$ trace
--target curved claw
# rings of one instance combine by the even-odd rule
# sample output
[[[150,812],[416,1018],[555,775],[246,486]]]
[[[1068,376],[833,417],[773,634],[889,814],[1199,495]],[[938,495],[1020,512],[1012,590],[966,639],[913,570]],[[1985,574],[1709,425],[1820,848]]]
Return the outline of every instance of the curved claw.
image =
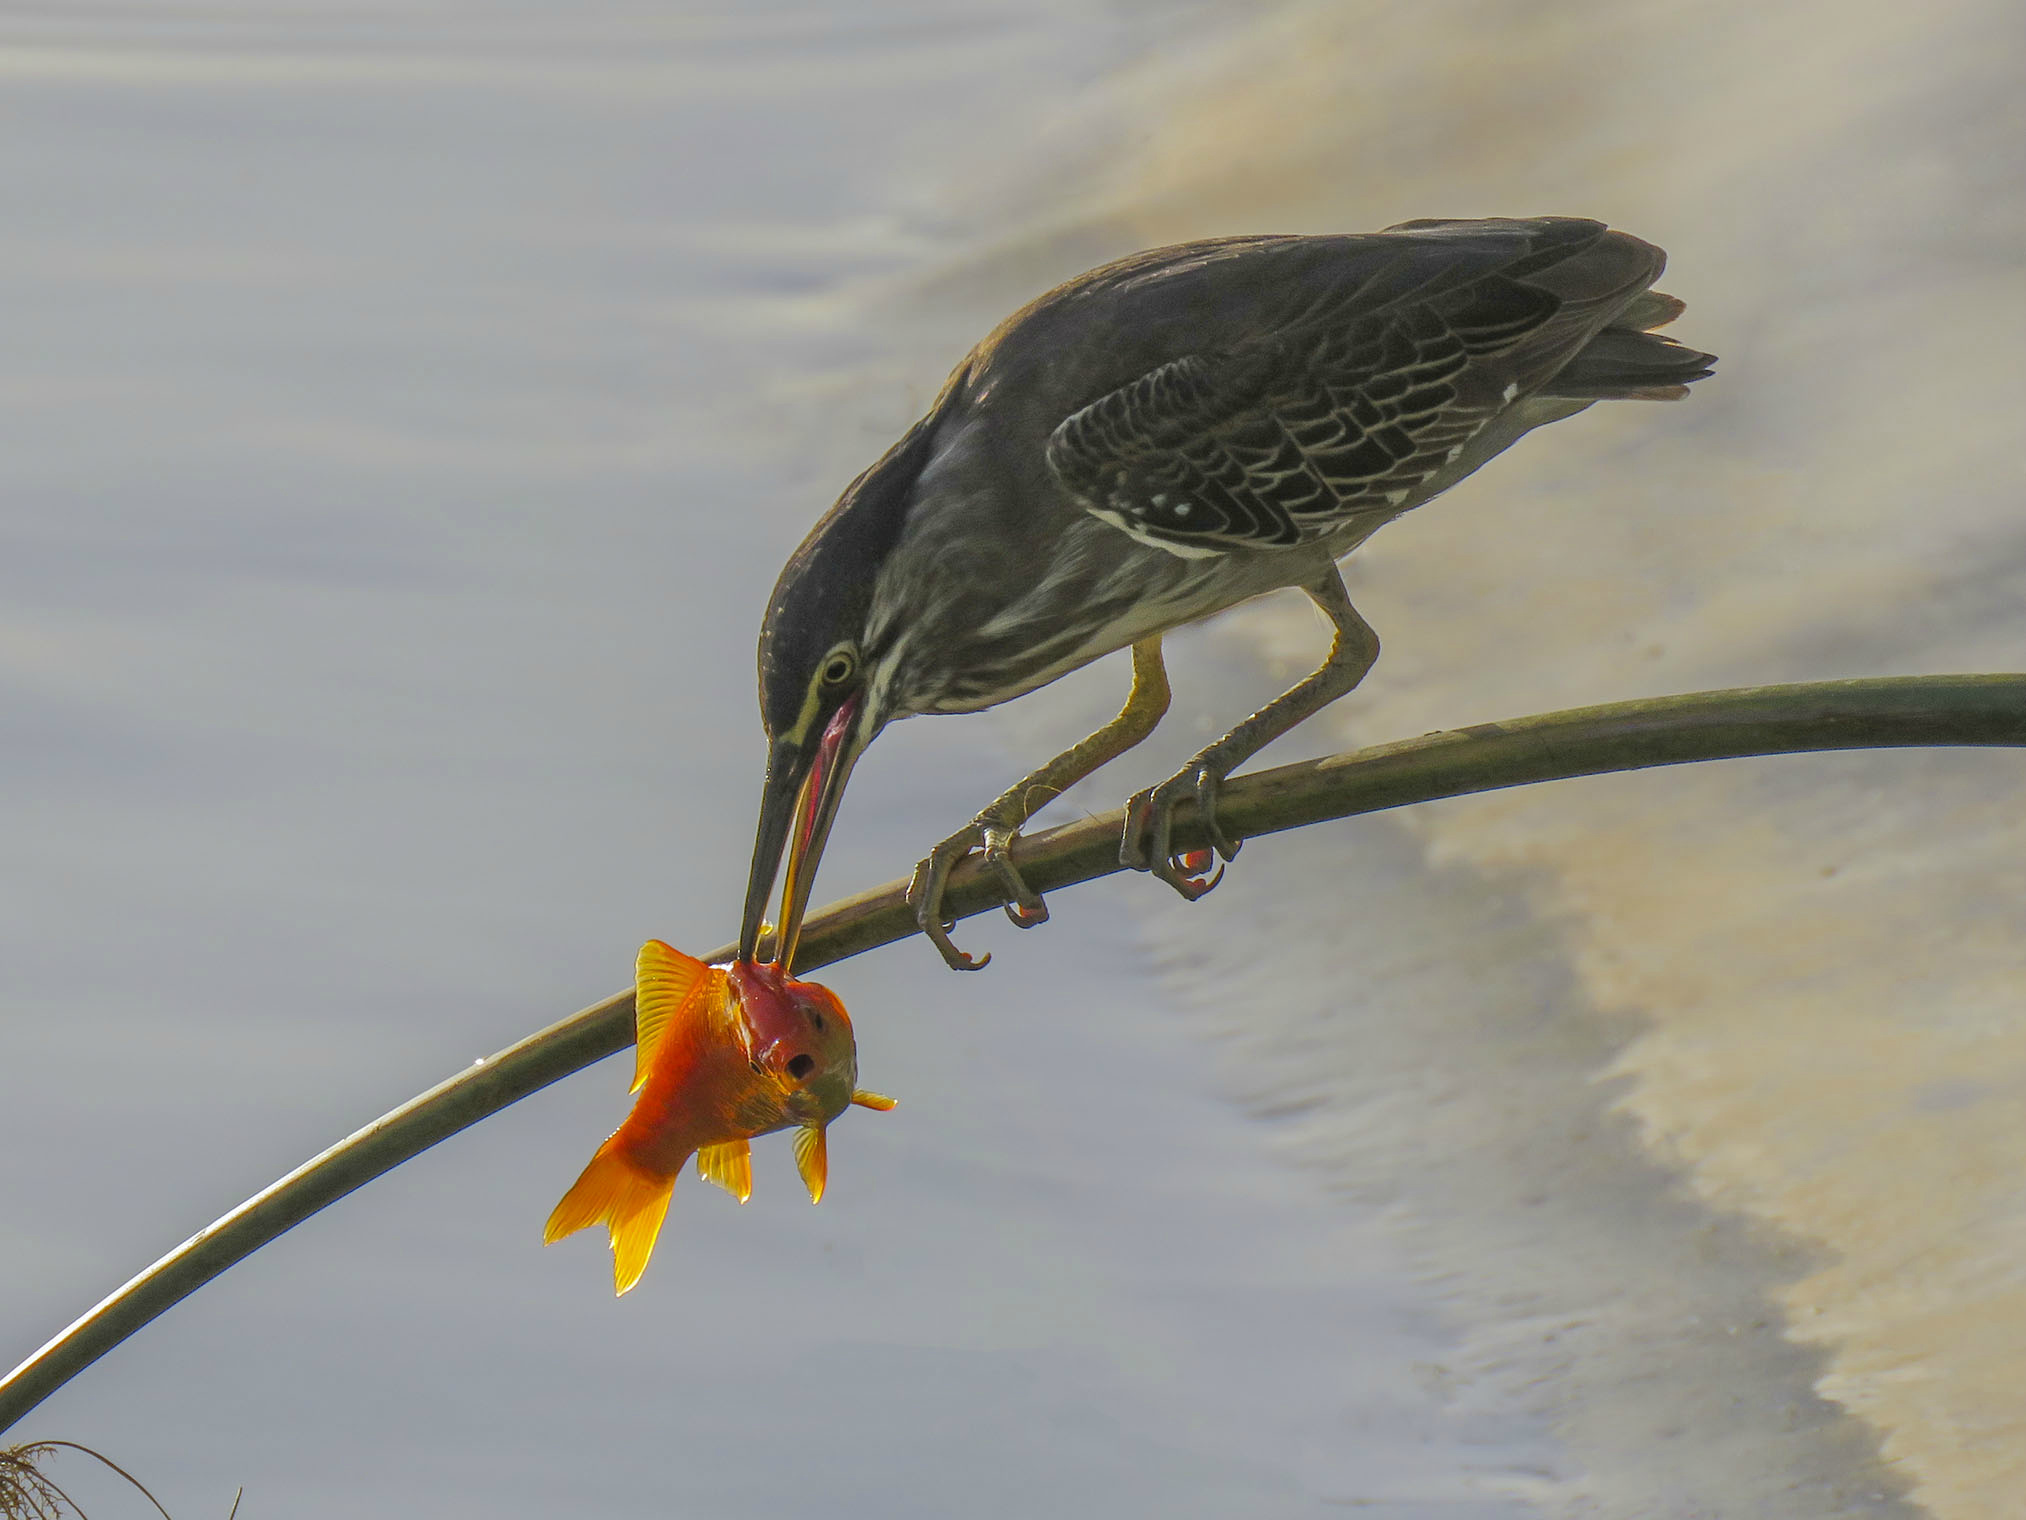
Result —
[[[1215,769],[1199,760],[1159,785],[1135,794],[1128,806],[1121,847],[1121,863],[1130,868],[1144,870],[1173,887],[1186,900],[1195,901],[1216,887],[1224,875],[1221,863],[1206,879],[1203,873],[1210,863],[1211,850],[1196,850],[1177,855],[1170,846],[1174,808],[1185,799],[1196,804],[1199,824],[1212,847],[1226,862],[1236,857],[1242,842],[1228,837],[1217,820],[1217,800],[1223,778]]]
[[[1151,870],[1151,874],[1170,885],[1187,901],[1196,901],[1216,887],[1222,880],[1226,868],[1219,862],[1214,872],[1206,878],[1199,872],[1189,870],[1186,856],[1171,858]]]
[[[974,957],[957,947],[949,937],[955,921],[943,916],[942,905],[950,874],[974,849],[982,848],[984,868],[995,876],[1007,900],[1004,906],[1007,916],[1018,928],[1033,928],[1047,921],[1050,914],[1043,899],[1024,881],[1009,853],[1018,830],[992,819],[988,812],[933,848],[929,856],[918,864],[906,895],[919,927],[953,970],[979,970],[991,961],[989,953]]]
[[[939,844],[917,865],[906,895],[920,929],[952,969],[962,971],[982,970],[991,960],[989,952],[975,958],[955,945],[950,936],[956,920],[943,917],[941,910],[950,872],[979,840],[979,830],[975,824]]]
[[[997,878],[1008,900],[1003,906],[1007,916],[1016,926],[1024,929],[1036,927],[1048,920],[1049,912],[1043,899],[1029,887],[1012,861],[1010,850],[1016,831],[994,824],[981,824],[985,865]]]
[[[1223,830],[1218,815],[1218,805],[1223,778],[1222,774],[1199,761],[1194,765],[1191,791],[1196,804],[1199,825],[1211,846],[1226,862],[1235,859],[1243,842],[1231,839]]]

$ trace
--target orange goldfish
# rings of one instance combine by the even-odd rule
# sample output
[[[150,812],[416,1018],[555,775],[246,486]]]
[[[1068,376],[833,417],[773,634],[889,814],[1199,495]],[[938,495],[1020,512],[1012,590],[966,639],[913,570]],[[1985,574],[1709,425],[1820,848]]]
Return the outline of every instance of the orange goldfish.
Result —
[[[895,1100],[856,1089],[856,1045],[849,1017],[836,996],[819,984],[788,978],[780,966],[743,961],[727,967],[706,964],[652,939],[639,952],[636,976],[636,1104],[625,1122],[608,1138],[547,1220],[544,1241],[550,1243],[600,1222],[608,1227],[616,1293],[628,1292],[645,1270],[683,1163],[695,1153],[700,1175],[745,1201],[751,1194],[749,1138],[795,1125],[794,1155],[812,1202],[820,1201],[827,1178],[826,1126],[852,1104],[885,1111]]]

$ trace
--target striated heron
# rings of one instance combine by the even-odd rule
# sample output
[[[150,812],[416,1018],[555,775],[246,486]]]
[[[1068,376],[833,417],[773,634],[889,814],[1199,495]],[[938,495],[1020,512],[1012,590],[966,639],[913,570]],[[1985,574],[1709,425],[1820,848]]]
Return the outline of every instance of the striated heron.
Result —
[[[1160,643],[1165,632],[1278,588],[1301,586],[1336,628],[1321,667],[1129,804],[1121,858],[1194,899],[1215,885],[1201,858],[1170,853],[1171,815],[1186,801],[1225,861],[1237,851],[1215,824],[1219,783],[1259,749],[1358,684],[1378,656],[1378,639],[1351,604],[1335,563],[1380,527],[1463,479],[1528,431],[1605,399],[1677,400],[1715,361],[1651,331],[1678,316],[1683,303],[1649,289],[1665,265],[1662,250],[1591,220],[1547,217],[1526,220],[1414,221],[1371,235],[1231,237],[1142,252],[1070,280],[1010,317],[959,364],[926,416],[845,491],[783,568],[758,643],[761,714],[770,748],[739,951],[753,958],[784,851],[787,857],[776,958],[790,966],[818,862],[853,764],[887,723],[913,714],[974,712],[1021,695],[1112,651],[1132,648],[1132,692],[1116,719],[1012,786],[918,865],[909,893],[918,922],[953,968],[983,966],[952,943],[941,900],[951,868],[975,848],[1002,885],[1013,922],[1029,927],[1047,916],[1010,854],[1019,829],[1039,806],[1149,734],[1169,704]]]

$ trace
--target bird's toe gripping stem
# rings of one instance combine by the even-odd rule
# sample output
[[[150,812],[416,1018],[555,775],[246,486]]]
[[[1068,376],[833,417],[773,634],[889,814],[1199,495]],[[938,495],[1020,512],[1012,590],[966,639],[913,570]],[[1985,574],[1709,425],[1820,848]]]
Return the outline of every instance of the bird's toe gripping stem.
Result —
[[[974,957],[955,946],[949,935],[956,921],[944,916],[942,906],[950,874],[957,864],[975,849],[982,849],[984,867],[996,877],[1007,899],[1003,908],[1016,927],[1033,928],[1047,921],[1049,914],[1044,901],[1025,881],[1011,859],[1011,846],[1019,831],[988,809],[964,828],[940,843],[916,867],[907,895],[919,928],[954,970],[977,970],[989,963],[990,953]]]
[[[1217,802],[1224,775],[1215,765],[1200,757],[1166,781],[1133,795],[1127,806],[1119,859],[1128,868],[1146,871],[1173,887],[1182,897],[1193,902],[1213,889],[1222,879],[1224,867],[1219,863],[1213,874],[1205,875],[1211,863],[1211,848],[1175,855],[1170,844],[1175,807],[1185,801],[1194,804],[1203,833],[1213,850],[1227,862],[1235,858],[1243,842],[1229,837],[1218,823]]]

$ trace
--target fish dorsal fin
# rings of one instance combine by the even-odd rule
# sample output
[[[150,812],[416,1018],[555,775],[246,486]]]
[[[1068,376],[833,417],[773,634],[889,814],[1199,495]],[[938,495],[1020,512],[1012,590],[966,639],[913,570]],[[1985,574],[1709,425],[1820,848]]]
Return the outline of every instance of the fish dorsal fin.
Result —
[[[631,1091],[637,1092],[644,1084],[656,1051],[686,1004],[706,989],[710,967],[658,940],[649,940],[640,948],[636,965],[636,1065]]]
[[[802,1179],[809,1192],[812,1204],[820,1202],[827,1182],[827,1145],[825,1128],[818,1126],[805,1126],[796,1131],[793,1142],[795,1160]]]
[[[852,1104],[879,1111],[887,1111],[897,1107],[897,1100],[887,1096],[865,1090],[858,1090],[853,1092],[850,1100]]]
[[[699,1176],[731,1193],[742,1205],[751,1195],[750,1145],[747,1140],[738,1139],[702,1147],[696,1154]]]

